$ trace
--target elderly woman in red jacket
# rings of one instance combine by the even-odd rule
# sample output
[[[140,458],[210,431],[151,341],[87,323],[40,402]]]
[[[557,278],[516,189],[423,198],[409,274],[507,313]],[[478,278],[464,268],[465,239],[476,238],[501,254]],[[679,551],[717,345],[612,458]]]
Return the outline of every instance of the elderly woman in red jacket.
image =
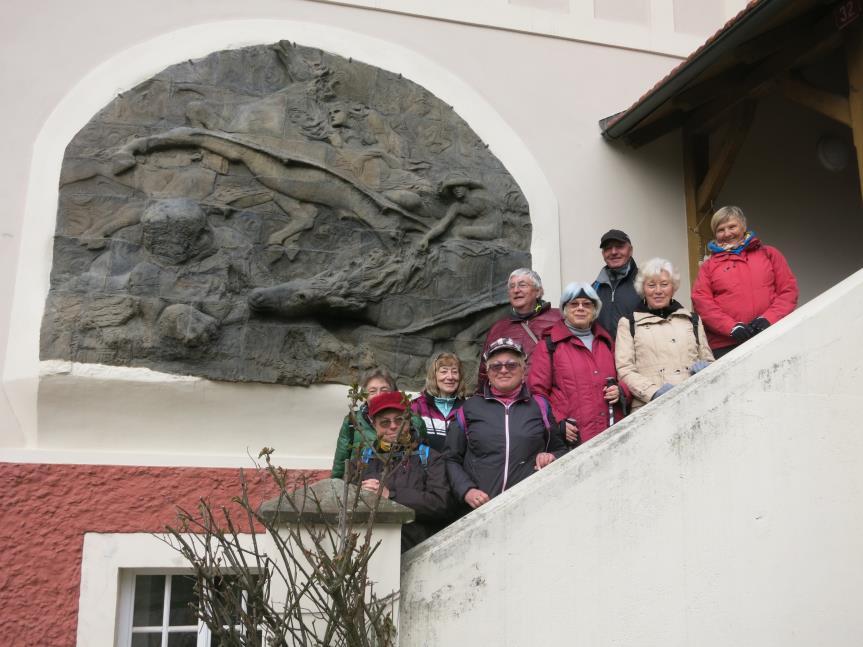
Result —
[[[784,256],[775,248],[762,244],[752,231],[747,231],[747,222],[742,210],[734,206],[724,206],[712,216],[711,225],[715,238],[707,247],[712,256],[702,264],[692,292],[692,302],[704,325],[711,350],[717,359],[795,310],[799,294],[797,282]]]
[[[603,304],[591,284],[574,282],[565,287],[561,300],[562,320],[557,322],[534,351],[528,383],[532,393],[541,395],[550,400],[555,419],[565,421],[565,436],[568,445],[575,446],[592,438],[623,417],[622,399],[630,397],[628,391],[617,383],[613,342],[608,332],[595,321]]]

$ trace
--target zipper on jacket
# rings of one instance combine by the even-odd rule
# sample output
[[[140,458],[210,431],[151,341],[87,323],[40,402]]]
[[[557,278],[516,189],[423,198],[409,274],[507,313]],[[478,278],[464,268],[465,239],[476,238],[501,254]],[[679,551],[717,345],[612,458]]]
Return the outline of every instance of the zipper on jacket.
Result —
[[[505,459],[503,481],[501,492],[505,491],[508,479],[508,472],[510,449],[509,417],[509,411],[510,405],[505,405]]]
[[[505,433],[505,458],[503,480],[501,491],[502,492],[506,489],[508,478],[510,451],[509,415],[509,410],[512,405],[519,401],[517,398],[508,405],[501,400],[493,396],[486,399],[495,401],[501,404],[505,409],[505,423],[504,427]]]

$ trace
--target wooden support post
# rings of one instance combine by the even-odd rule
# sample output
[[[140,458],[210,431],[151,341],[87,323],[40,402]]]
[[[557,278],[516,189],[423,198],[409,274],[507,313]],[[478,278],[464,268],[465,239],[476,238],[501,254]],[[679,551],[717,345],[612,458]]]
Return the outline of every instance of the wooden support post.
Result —
[[[844,40],[849,87],[849,98],[850,118],[854,144],[856,153],[861,200],[863,200],[863,26],[858,24],[848,28],[844,33]]]
[[[701,233],[703,216],[699,212],[697,204],[697,191],[700,183],[704,158],[704,136],[692,132],[685,126],[682,131],[683,135],[684,196],[685,200],[687,240],[689,263],[690,282],[694,282],[698,272],[700,262],[705,252],[707,241]]]
[[[686,211],[690,277],[693,282],[697,275],[700,262],[706,252],[706,246],[712,236],[710,217],[714,208],[714,202],[726,180],[753,121],[756,103],[747,100],[733,110],[728,121],[719,129],[711,133],[706,131],[701,124],[694,122],[687,124],[683,130],[684,193]],[[711,139],[718,152],[711,156]]]

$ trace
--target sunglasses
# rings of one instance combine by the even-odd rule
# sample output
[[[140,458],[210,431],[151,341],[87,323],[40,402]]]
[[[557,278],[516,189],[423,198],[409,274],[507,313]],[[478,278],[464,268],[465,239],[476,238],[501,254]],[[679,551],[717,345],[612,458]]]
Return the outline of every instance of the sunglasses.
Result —
[[[393,427],[398,427],[404,424],[407,419],[405,416],[397,416],[390,418],[376,418],[374,422],[376,424],[386,428]]]
[[[512,360],[504,362],[498,362],[492,363],[487,366],[487,371],[491,373],[497,373],[505,369],[509,372],[513,372],[520,367],[522,363]]]

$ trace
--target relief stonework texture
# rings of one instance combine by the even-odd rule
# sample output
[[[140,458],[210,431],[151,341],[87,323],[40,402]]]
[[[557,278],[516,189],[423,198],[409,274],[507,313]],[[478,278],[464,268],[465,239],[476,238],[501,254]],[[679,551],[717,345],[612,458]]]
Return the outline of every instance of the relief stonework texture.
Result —
[[[295,384],[353,381],[357,371],[381,363],[403,378],[404,386],[416,386],[430,353],[452,349],[475,363],[478,341],[506,301],[505,282],[511,269],[530,265],[531,226],[526,200],[513,178],[465,122],[449,107],[422,87],[394,73],[314,49],[284,42],[221,52],[173,66],[118,97],[92,118],[67,146],[62,168],[50,290],[41,332],[41,358],[149,368],[222,380]]]

